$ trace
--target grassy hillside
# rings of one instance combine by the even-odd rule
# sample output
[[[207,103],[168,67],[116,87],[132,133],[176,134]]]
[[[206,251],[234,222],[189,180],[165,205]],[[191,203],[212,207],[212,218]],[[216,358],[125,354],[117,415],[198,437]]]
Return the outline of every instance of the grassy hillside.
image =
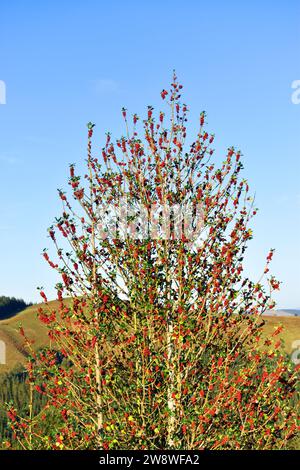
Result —
[[[23,346],[24,341],[19,332],[19,326],[22,325],[28,337],[34,341],[34,346],[38,348],[44,345],[49,345],[49,340],[47,334],[47,329],[40,321],[37,317],[37,312],[40,305],[34,305],[27,308],[15,316],[5,320],[0,321],[0,340],[4,341],[6,345],[6,365],[0,365],[0,373],[12,370],[17,364],[25,362],[27,354]],[[55,308],[56,301],[54,301],[49,303]]]
[[[292,350],[292,343],[296,340],[300,340],[300,317],[271,317],[267,316],[269,317],[264,317],[265,323],[264,328],[266,337],[273,333],[277,326],[281,324],[283,325],[283,331],[281,337],[284,340],[286,353],[290,353]]]
[[[37,316],[38,309],[41,305],[32,305],[13,317],[0,321],[0,340],[4,341],[6,345],[6,365],[0,365],[0,372],[7,372],[11,370],[16,366],[25,362],[27,354],[23,346],[23,339],[19,332],[19,326],[22,325],[28,337],[34,341],[34,346],[38,348],[49,344],[49,339],[47,335],[47,329],[40,321]],[[270,335],[279,324],[282,324],[284,328],[282,336],[285,342],[285,349],[290,354],[292,347],[292,341],[300,339],[300,317],[264,317],[266,323],[264,327],[266,337]],[[58,301],[53,301],[48,304],[55,309]]]

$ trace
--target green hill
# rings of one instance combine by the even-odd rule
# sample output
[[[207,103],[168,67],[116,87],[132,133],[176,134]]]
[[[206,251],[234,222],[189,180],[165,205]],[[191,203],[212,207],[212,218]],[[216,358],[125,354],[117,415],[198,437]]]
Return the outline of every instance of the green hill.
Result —
[[[6,365],[0,365],[0,373],[12,370],[16,365],[25,363],[27,355],[26,349],[24,347],[24,340],[19,331],[20,324],[23,327],[26,333],[27,337],[34,341],[34,346],[36,349],[49,344],[49,339],[47,333],[47,329],[44,324],[42,324],[37,315],[40,305],[32,305],[16,315],[12,317],[0,321],[0,340],[4,341],[6,348]],[[57,301],[49,302],[49,304],[55,308]]]

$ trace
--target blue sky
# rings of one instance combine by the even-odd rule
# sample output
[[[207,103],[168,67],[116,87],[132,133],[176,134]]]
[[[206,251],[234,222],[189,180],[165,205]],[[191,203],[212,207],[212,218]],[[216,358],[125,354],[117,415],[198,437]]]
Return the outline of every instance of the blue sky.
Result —
[[[147,104],[160,105],[159,92],[169,84],[174,67],[184,87],[184,101],[189,105],[191,138],[198,122],[199,111],[206,109],[208,117],[208,129],[216,134],[216,149],[221,157],[229,145],[240,147],[244,155],[245,172],[260,210],[253,225],[255,237],[248,250],[247,271],[255,280],[262,272],[265,256],[271,246],[277,249],[272,271],[283,281],[282,290],[276,297],[279,307],[300,308],[299,270],[300,262],[299,238],[300,224],[299,152],[300,106],[292,103],[292,82],[300,78],[299,55],[300,33],[300,5],[299,1],[191,1],[122,1],[70,0],[41,2],[29,0],[25,2],[12,0],[0,4],[0,79],[6,83],[6,104],[0,107],[0,294],[13,295],[34,301],[40,299],[35,287],[43,285],[53,297],[54,275],[40,256],[42,249],[50,244],[46,230],[60,210],[56,189],[66,186],[69,162],[82,162],[85,156],[87,121],[96,122],[95,142],[101,150],[105,132],[110,130],[116,138],[124,132],[120,109],[124,106],[132,113],[142,114]]]

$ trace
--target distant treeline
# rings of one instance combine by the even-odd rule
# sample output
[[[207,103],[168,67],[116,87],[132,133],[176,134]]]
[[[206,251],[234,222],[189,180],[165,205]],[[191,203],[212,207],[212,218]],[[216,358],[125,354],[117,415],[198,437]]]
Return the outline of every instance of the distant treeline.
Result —
[[[0,451],[5,447],[4,442],[7,441],[11,442],[13,448],[18,449],[19,447],[18,443],[13,439],[12,432],[8,425],[7,408],[9,403],[13,403],[19,416],[25,417],[29,417],[29,394],[28,373],[20,366],[13,371],[9,373],[0,374]],[[34,392],[33,407],[33,414],[34,416],[39,413],[45,404],[46,400],[41,394]],[[48,416],[44,423],[43,431],[46,433],[54,426],[56,421],[52,416]]]
[[[0,319],[6,318],[12,316],[21,311],[30,305],[32,305],[31,303],[27,303],[22,299],[17,299],[13,297],[0,296]]]
[[[21,449],[20,445],[14,437],[11,429],[9,423],[7,412],[9,405],[13,405],[19,417],[29,418],[29,411],[30,399],[28,373],[24,366],[18,364],[12,372],[0,373],[0,451],[6,448],[5,442],[10,442],[12,449]],[[33,417],[37,415],[44,409],[44,418],[39,425],[35,428],[35,432],[40,435],[45,436],[56,435],[57,429],[61,429],[64,422],[60,413],[57,409],[53,407],[47,410],[45,408],[47,401],[47,397],[34,389],[32,398],[32,409]],[[71,364],[57,352],[57,364],[61,364],[65,361],[66,368]],[[43,348],[38,351],[43,352]]]

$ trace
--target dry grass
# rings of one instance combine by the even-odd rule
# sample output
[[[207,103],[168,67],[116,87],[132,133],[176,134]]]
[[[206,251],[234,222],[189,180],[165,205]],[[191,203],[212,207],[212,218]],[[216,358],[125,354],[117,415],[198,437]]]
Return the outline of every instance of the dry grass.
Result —
[[[271,317],[267,316],[269,317],[264,317],[265,323],[264,328],[266,337],[271,335],[278,326],[281,325],[283,326],[283,330],[281,336],[284,342],[285,349],[287,353],[291,353],[292,349],[292,343],[296,340],[300,340],[300,317]]]
[[[34,346],[36,349],[49,344],[49,339],[47,333],[47,329],[44,324],[41,323],[37,316],[39,305],[32,305],[15,316],[5,320],[0,321],[0,340],[4,341],[6,345],[6,365],[0,365],[0,373],[8,371],[14,368],[16,365],[25,363],[27,355],[27,351],[24,347],[24,340],[19,331],[19,327],[22,326],[26,333],[27,337],[34,341]],[[55,301],[49,303],[53,309],[56,307],[57,302]]]

